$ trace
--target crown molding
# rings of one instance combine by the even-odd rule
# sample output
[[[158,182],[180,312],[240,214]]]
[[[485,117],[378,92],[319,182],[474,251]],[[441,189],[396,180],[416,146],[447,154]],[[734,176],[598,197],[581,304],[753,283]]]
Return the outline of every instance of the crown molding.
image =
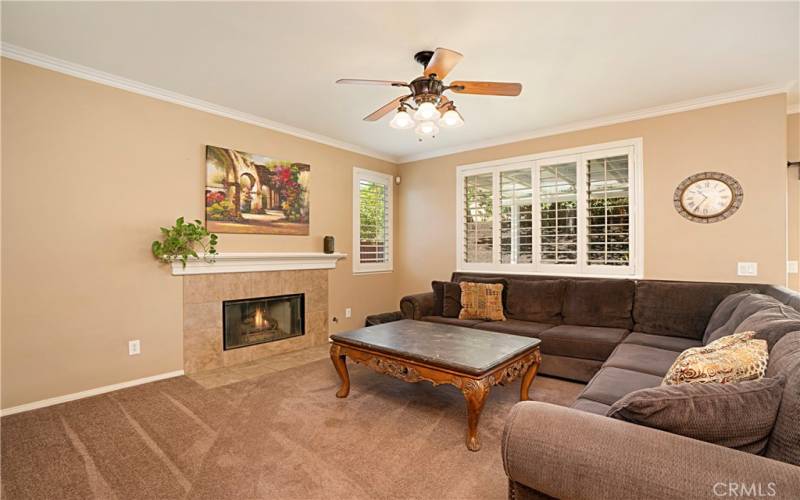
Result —
[[[444,148],[422,153],[403,156],[397,160],[401,163],[406,163],[517,142],[549,136],[633,121],[693,110],[782,93],[787,93],[798,82],[792,81],[738,90],[644,109],[636,111],[551,127],[539,129],[529,132],[499,137],[448,148]],[[787,109],[787,113],[800,111],[796,105]]]
[[[90,81],[179,105],[275,131],[329,146],[397,164],[398,158],[296,127],[185,95],[78,64],[57,58],[5,42],[0,45],[0,56]]]

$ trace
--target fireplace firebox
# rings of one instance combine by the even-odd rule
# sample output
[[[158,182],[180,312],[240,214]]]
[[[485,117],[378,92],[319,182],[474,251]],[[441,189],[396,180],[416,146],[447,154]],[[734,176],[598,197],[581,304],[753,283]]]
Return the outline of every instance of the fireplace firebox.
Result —
[[[305,299],[303,294],[286,295],[225,301],[223,301],[223,321],[224,349],[228,350],[304,335],[305,331],[304,318]]]

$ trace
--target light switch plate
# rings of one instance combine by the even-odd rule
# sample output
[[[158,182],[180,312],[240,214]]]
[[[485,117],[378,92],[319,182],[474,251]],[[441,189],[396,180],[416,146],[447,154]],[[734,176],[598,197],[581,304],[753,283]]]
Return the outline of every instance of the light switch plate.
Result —
[[[737,274],[740,276],[757,276],[758,272],[758,266],[756,262],[738,262],[737,267]]]
[[[346,308],[345,311],[345,317],[347,318],[351,318],[352,314],[352,312],[351,308]]]
[[[129,355],[134,356],[132,355],[137,355],[141,353],[140,340],[133,340],[129,341]]]
[[[796,261],[788,261],[787,264],[787,273],[795,274],[798,273],[798,261],[794,260]]]

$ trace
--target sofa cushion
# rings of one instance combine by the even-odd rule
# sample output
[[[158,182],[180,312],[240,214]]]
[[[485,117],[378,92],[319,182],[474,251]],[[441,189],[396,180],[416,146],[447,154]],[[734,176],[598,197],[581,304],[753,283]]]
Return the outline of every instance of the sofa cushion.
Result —
[[[446,317],[440,316],[424,316],[420,320],[430,322],[448,324],[457,326],[470,327],[484,322],[481,320],[465,320],[457,318]]]
[[[740,290],[742,286],[733,284],[697,283],[657,281],[639,281],[636,286],[636,296],[633,310],[634,330],[646,333],[690,338],[698,340],[702,339],[705,329],[714,310],[725,297]]]
[[[538,373],[543,375],[556,377],[578,381],[585,384],[590,381],[603,366],[603,361],[571,357],[546,354],[541,354],[541,363]]]
[[[740,303],[749,296],[756,292],[752,290],[745,290],[730,295],[724,298],[715,309],[710,318],[704,332],[703,343],[709,343],[708,338],[712,332],[726,325],[735,310]],[[727,333],[733,333],[733,329],[731,331]]]
[[[523,336],[539,338],[540,333],[552,327],[554,325],[511,319],[505,321],[487,322],[482,322],[475,327],[479,329]]]
[[[510,279],[508,283],[507,302],[508,317],[521,320],[555,324],[561,323],[561,310],[567,282],[563,280],[553,280],[531,281],[516,280]]]
[[[605,360],[628,333],[627,329],[571,325],[560,325],[541,332],[538,337],[542,340],[540,348],[542,353],[563,356],[597,360]]]
[[[493,284],[502,284],[503,286],[502,300],[504,305],[507,304],[508,281],[505,277],[497,276],[499,277],[471,276],[467,275],[458,277],[453,280],[457,283],[466,282],[478,283]]]
[[[623,343],[615,350],[603,366],[614,367],[644,373],[660,377],[664,377],[680,353],[675,351],[634,344],[627,344]]]
[[[711,331],[707,328],[703,341],[704,345],[710,343],[718,339],[731,334],[735,332],[743,321],[759,311],[773,307],[783,305],[776,299],[768,295],[752,293],[747,295],[741,300],[725,323]]]
[[[771,350],[780,338],[787,333],[794,331],[800,331],[800,313],[792,308],[781,304],[775,306],[760,310],[748,317],[737,326],[736,332],[755,331],[756,334],[755,338],[766,340],[768,344],[768,349]]]
[[[768,359],[767,343],[763,340],[743,340],[739,342],[717,348],[706,346],[688,349],[679,355],[665,376],[663,381],[664,385],[673,385],[687,383],[731,383],[762,378],[766,371]],[[724,337],[716,342],[723,342],[728,337]]]
[[[660,386],[662,378],[654,375],[613,367],[604,366],[587,385],[579,397],[606,404],[611,405],[624,396],[636,390]]]
[[[676,337],[648,334],[640,332],[632,332],[624,339],[623,344],[634,344],[658,348],[668,350],[680,352],[692,347],[697,347],[702,345],[701,341],[680,337]]]
[[[632,319],[631,315],[635,285],[633,281],[628,280],[602,279],[590,280],[568,280],[562,311],[563,322],[572,325],[594,326],[630,329],[632,325]]]
[[[800,466],[800,408],[800,331],[788,333],[777,341],[771,352],[766,377],[784,377],[785,383],[781,403],[775,424],[767,446],[765,457]]]
[[[599,415],[605,416],[608,412],[611,407],[609,405],[602,403],[583,398],[578,398],[570,407],[578,410]]]
[[[461,282],[461,302],[462,308],[459,314],[459,319],[479,319],[495,321],[504,321],[505,319],[502,296],[504,285],[500,284],[477,283],[471,282]]]
[[[461,289],[458,283],[444,282],[442,286],[443,288],[443,305],[442,316],[452,318],[458,318],[462,307],[461,304]]]
[[[626,395],[611,406],[607,414],[610,417],[759,455],[764,452],[780,406],[784,381],[781,377],[727,384],[684,384],[639,390]]]

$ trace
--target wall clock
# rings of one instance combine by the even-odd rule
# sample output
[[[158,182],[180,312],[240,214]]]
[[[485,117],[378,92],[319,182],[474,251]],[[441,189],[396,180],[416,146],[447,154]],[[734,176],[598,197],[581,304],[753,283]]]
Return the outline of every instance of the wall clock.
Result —
[[[723,173],[715,172],[702,172],[688,177],[679,184],[675,191],[673,200],[675,208],[682,216],[691,221],[701,223],[712,223],[724,220],[734,214],[742,204],[743,192],[741,185],[732,177]]]

